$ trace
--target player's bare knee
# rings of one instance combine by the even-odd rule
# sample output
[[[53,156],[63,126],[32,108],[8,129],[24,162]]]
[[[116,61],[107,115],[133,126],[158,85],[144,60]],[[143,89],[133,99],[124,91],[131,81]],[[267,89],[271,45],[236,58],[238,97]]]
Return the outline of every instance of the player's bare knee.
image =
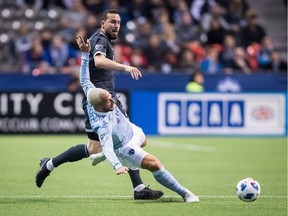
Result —
[[[154,167],[157,171],[158,170],[163,166],[161,162],[157,159],[154,163]]]
[[[153,172],[158,170],[163,166],[161,162],[157,159],[158,160],[151,161],[149,165],[149,170]]]
[[[88,143],[87,148],[90,155],[93,154],[97,153],[96,152],[96,151],[93,145],[89,145]]]
[[[162,163],[154,156],[150,154],[147,154],[143,159],[141,163],[141,168],[146,169],[152,172],[159,170],[162,166]]]
[[[94,154],[98,153],[102,151],[102,149],[101,145],[99,141],[91,140],[90,139],[87,145],[87,147],[89,154]]]

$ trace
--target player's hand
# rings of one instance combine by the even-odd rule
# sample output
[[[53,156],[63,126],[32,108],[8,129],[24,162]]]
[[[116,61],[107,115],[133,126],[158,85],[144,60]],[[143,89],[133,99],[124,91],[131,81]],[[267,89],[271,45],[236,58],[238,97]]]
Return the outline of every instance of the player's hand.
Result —
[[[135,67],[127,66],[125,67],[125,71],[129,72],[131,74],[132,78],[138,80],[140,76],[141,78],[142,76],[141,72]]]
[[[121,167],[116,170],[116,174],[118,175],[123,174],[127,174],[129,170],[127,167],[123,166]]]
[[[76,37],[76,41],[79,48],[82,52],[88,52],[86,53],[90,52],[90,47],[91,49],[90,43],[88,39],[86,40],[86,44],[83,38],[79,33]]]

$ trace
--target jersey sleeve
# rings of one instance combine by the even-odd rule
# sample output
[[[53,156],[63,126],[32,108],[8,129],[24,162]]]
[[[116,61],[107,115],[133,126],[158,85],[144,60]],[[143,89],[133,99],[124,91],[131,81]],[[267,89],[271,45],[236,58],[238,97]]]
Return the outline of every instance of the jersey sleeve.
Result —
[[[91,50],[91,52],[93,56],[93,57],[98,54],[101,54],[106,56],[107,50],[107,39],[103,37],[101,37],[97,38],[97,39]]]
[[[96,88],[90,80],[89,67],[89,53],[86,53],[82,52],[81,60],[80,73],[80,83],[82,88],[84,92],[86,97],[87,97],[89,90],[89,89]]]
[[[123,166],[117,157],[114,151],[114,149],[112,137],[112,125],[107,122],[106,122],[99,128],[97,132],[100,140],[103,152],[108,161],[111,163],[112,167],[116,170],[121,167]]]

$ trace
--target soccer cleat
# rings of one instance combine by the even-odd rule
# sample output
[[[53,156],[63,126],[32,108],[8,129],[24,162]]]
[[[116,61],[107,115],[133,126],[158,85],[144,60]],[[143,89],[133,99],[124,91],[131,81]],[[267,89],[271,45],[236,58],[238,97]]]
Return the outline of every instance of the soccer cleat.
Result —
[[[194,203],[195,202],[199,202],[199,197],[192,193],[193,192],[188,191],[187,192],[184,198],[183,197],[184,201],[185,202],[189,202]]]
[[[140,191],[139,192],[135,191],[134,192],[134,199],[137,200],[154,200],[158,199],[163,196],[163,192],[158,190],[151,190],[148,185],[148,187],[146,187]]]
[[[36,174],[36,184],[38,188],[39,186],[39,189],[42,185],[47,176],[51,173],[51,171],[47,169],[46,165],[47,163],[50,159],[51,158],[44,158],[40,160],[40,166]]]
[[[100,163],[106,159],[105,155],[101,152],[96,154],[91,154],[89,158],[91,161],[92,166],[95,166]]]

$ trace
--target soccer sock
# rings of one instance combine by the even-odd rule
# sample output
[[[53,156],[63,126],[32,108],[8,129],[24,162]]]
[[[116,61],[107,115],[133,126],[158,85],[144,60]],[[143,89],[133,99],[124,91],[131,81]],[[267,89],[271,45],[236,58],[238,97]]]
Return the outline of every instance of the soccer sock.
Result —
[[[135,189],[133,190],[138,192],[144,189],[145,187],[145,185],[144,184],[140,184],[134,188]]]
[[[53,171],[53,170],[55,167],[52,161],[52,159],[50,159],[46,164],[46,168],[51,171]]]
[[[73,146],[64,152],[57,156],[51,159],[54,166],[55,167],[57,167],[62,164],[68,162],[73,162],[81,160],[81,159],[89,157],[89,155],[87,147],[85,144],[80,144]]]
[[[184,197],[186,194],[186,188],[185,188],[179,184],[175,178],[162,166],[160,169],[154,172],[152,172],[154,177],[160,184],[177,193],[181,196]]]
[[[134,189],[139,185],[143,184],[142,180],[139,173],[139,170],[133,170],[129,169],[128,173],[129,173],[130,178],[132,182],[133,187]]]

